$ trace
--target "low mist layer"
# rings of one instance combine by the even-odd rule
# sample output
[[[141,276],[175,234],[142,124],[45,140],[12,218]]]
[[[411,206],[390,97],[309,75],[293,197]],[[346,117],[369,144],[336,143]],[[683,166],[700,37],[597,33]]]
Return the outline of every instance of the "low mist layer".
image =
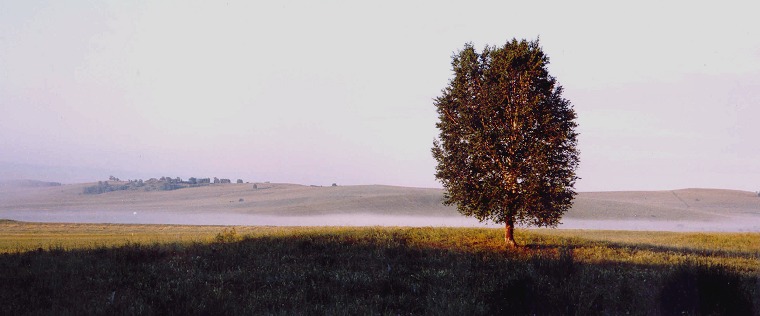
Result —
[[[452,207],[442,205],[443,190],[386,186],[343,186],[321,187],[286,184],[257,183],[253,184],[216,184],[165,191],[125,190],[85,195],[86,189],[94,184],[78,184],[53,186],[12,184],[0,186],[0,218],[39,222],[125,223],[152,224],[312,226],[449,226],[466,227],[499,226],[492,223],[480,223],[476,219],[462,216]],[[587,229],[694,231],[760,231],[760,197],[751,192],[707,189],[688,189],[672,191],[633,192],[603,192],[581,193],[577,196],[574,206],[563,218],[561,228]]]

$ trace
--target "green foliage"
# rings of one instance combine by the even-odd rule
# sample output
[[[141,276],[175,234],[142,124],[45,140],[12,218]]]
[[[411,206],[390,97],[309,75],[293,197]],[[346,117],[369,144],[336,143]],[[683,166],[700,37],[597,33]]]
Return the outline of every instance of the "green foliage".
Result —
[[[168,191],[192,187],[206,186],[210,183],[210,179],[208,178],[199,179],[192,177],[185,181],[178,177],[174,178],[168,177],[162,177],[159,179],[152,178],[147,181],[140,180],[130,180],[122,183],[118,178],[112,176],[109,178],[117,183],[110,183],[107,181],[99,181],[97,185],[89,186],[83,189],[83,194],[99,194],[116,191],[129,190],[136,190],[141,189],[145,191]]]
[[[124,184],[111,184],[107,181],[99,181],[97,185],[86,187],[82,190],[84,194],[100,194],[115,191],[124,190],[128,190],[133,187],[130,182],[130,185]]]
[[[556,226],[562,216],[572,205],[579,155],[577,150],[576,115],[570,102],[562,97],[562,88],[547,70],[548,61],[537,41],[513,40],[500,47],[486,47],[480,54],[469,44],[453,56],[452,64],[454,76],[435,103],[439,117],[438,127],[440,134],[431,151],[437,161],[436,176],[446,189],[445,204],[455,204],[462,214],[511,226],[515,223],[539,226]]]

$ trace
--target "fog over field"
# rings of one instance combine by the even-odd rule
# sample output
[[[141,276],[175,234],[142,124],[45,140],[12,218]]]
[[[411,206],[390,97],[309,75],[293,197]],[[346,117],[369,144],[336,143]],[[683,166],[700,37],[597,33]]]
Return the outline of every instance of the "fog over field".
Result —
[[[308,226],[317,225],[340,226],[433,226],[502,227],[491,223],[480,223],[476,219],[460,215],[454,208],[442,205],[443,190],[432,189],[386,186],[313,186],[263,183],[251,184],[214,184],[207,186],[166,191],[125,190],[98,194],[83,194],[83,189],[93,183],[45,187],[37,183],[13,184],[0,185],[0,218],[39,222],[126,223],[153,224],[240,225]],[[687,189],[670,191],[613,192],[582,192],[576,198],[574,206],[564,217],[559,228],[578,229],[649,230],[670,231],[760,231],[760,198],[754,192],[708,189]]]

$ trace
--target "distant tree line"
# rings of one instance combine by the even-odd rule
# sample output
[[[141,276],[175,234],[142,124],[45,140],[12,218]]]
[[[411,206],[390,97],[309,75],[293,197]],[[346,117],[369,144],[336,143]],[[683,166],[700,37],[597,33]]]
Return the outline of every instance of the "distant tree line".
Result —
[[[117,184],[111,184],[107,181],[98,181],[97,185],[86,187],[85,186],[83,194],[99,194],[104,193],[121,190],[127,190],[131,187],[127,185]]]
[[[99,181],[96,185],[85,187],[83,191],[84,194],[100,194],[114,191],[129,190],[160,191],[167,191],[193,187],[209,186],[212,182],[212,178],[199,178],[191,177],[185,180],[179,177],[168,177],[164,176],[160,178],[151,178],[145,181],[141,179],[122,181],[118,178],[113,176],[109,176],[109,181]],[[214,176],[213,181],[214,184],[227,184],[232,183],[230,179],[220,179]],[[238,184],[243,183],[243,179],[237,179]]]

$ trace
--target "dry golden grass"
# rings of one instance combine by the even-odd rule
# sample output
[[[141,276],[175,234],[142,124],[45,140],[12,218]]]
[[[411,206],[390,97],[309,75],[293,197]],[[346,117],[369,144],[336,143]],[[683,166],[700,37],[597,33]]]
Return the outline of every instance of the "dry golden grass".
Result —
[[[45,223],[28,223],[12,221],[0,221],[0,253],[10,253],[36,250],[61,249],[65,250],[84,249],[91,249],[101,247],[112,247],[133,244],[181,243],[186,244],[212,242],[224,227],[218,226],[147,225],[95,224]],[[281,231],[283,228],[271,227],[237,227],[237,231],[241,234],[252,235]]]

